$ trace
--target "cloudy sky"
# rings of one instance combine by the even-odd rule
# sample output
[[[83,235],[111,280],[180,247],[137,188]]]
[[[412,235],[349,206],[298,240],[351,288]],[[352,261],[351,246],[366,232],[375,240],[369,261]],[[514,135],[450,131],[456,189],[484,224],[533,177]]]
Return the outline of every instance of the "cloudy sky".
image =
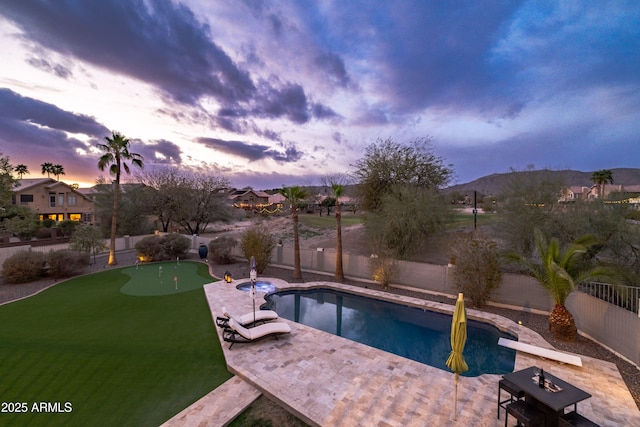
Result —
[[[457,183],[529,166],[588,171],[621,167],[640,167],[640,2],[517,1],[337,0],[332,1],[148,0],[0,0],[0,151],[15,164],[27,164],[33,177],[42,177],[40,164],[50,162],[65,167],[65,182],[92,185],[99,176],[96,145],[116,130],[132,140],[131,151],[144,155],[146,168],[176,166],[225,175],[236,188],[250,185],[258,189],[317,183],[320,176],[346,171],[377,138],[407,142],[420,137],[432,137],[433,151],[455,170]]]

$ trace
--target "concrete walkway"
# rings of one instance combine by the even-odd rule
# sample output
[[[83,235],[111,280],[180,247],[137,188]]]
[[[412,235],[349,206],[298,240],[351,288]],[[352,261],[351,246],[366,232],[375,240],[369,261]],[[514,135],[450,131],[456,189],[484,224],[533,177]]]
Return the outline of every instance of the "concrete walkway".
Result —
[[[276,340],[269,339],[250,344],[237,344],[229,351],[229,344],[222,341],[222,332],[218,331],[229,370],[236,375],[236,395],[247,395],[248,399],[260,392],[312,426],[436,426],[504,426],[504,413],[498,421],[496,417],[498,375],[483,375],[476,377],[461,377],[458,387],[458,414],[453,414],[454,387],[451,373],[283,319],[291,325],[292,334]],[[615,364],[582,356],[583,364],[581,368],[518,353],[516,357],[516,370],[536,365],[590,393],[593,397],[579,404],[577,411],[601,425],[609,427],[640,425],[640,413]],[[231,407],[238,406],[234,398],[213,396],[210,407],[206,397],[167,422],[167,426],[215,426],[227,424],[218,413],[232,413]],[[273,281],[279,289],[325,286],[436,311],[452,313],[453,306],[328,282],[290,284],[278,279],[260,278]],[[252,306],[246,292],[237,291],[235,281],[230,284],[216,282],[205,286],[205,293],[212,312],[212,322],[224,305],[234,313],[250,312]],[[508,319],[492,314],[469,309],[467,313],[469,318],[491,323],[518,336],[520,341],[542,347],[552,348],[539,334]],[[249,385],[256,390],[249,392],[240,379]],[[265,302],[259,297],[256,306]]]

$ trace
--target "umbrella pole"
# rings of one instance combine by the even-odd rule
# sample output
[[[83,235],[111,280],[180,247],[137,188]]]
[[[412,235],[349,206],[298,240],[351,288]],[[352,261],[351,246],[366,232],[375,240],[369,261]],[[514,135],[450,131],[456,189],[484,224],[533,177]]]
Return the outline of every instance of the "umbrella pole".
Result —
[[[458,380],[458,374],[456,373],[454,378],[455,390],[454,409],[454,420],[457,420],[457,398]]]

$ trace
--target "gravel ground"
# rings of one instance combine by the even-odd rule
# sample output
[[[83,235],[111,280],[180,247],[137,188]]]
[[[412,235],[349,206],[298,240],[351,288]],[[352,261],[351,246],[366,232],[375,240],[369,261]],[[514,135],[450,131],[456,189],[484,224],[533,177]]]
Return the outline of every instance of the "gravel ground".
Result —
[[[575,342],[565,342],[557,340],[550,336],[548,328],[547,316],[488,306],[481,310],[500,315],[515,321],[522,320],[524,325],[536,331],[557,349],[579,354],[611,362],[616,364],[639,409],[640,409],[640,369],[634,365],[622,359],[598,344],[580,335]],[[34,282],[16,285],[7,285],[0,282],[0,305],[12,301],[30,296],[57,283],[51,279],[44,279]],[[213,265],[215,276],[222,277],[225,271],[230,271],[234,278],[248,277],[248,268],[247,263],[237,263],[229,265]],[[386,291],[395,294],[404,295],[446,303],[454,305],[456,300],[427,294],[392,288]],[[266,277],[275,277],[291,282],[295,282],[292,278],[292,270],[277,268],[269,266],[262,275]],[[118,267],[134,265],[135,261],[135,251],[117,253]],[[97,257],[97,262],[85,269],[85,274],[100,271],[109,268],[106,264],[107,256]],[[332,281],[332,276],[303,272],[303,282]],[[346,279],[346,284],[379,290],[383,290],[379,284],[360,282]],[[197,260],[197,254],[189,254],[189,259]]]

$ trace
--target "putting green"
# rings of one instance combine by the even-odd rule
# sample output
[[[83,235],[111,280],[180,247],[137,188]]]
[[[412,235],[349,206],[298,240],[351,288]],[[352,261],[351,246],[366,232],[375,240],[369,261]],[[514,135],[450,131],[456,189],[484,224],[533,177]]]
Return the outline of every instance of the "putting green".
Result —
[[[216,279],[206,279],[197,274],[198,267],[198,263],[183,261],[178,262],[177,261],[156,263],[142,264],[135,267],[123,268],[122,273],[130,277],[128,282],[123,285],[120,290],[123,294],[135,296],[154,296],[173,295],[201,288],[205,284],[210,283]]]

